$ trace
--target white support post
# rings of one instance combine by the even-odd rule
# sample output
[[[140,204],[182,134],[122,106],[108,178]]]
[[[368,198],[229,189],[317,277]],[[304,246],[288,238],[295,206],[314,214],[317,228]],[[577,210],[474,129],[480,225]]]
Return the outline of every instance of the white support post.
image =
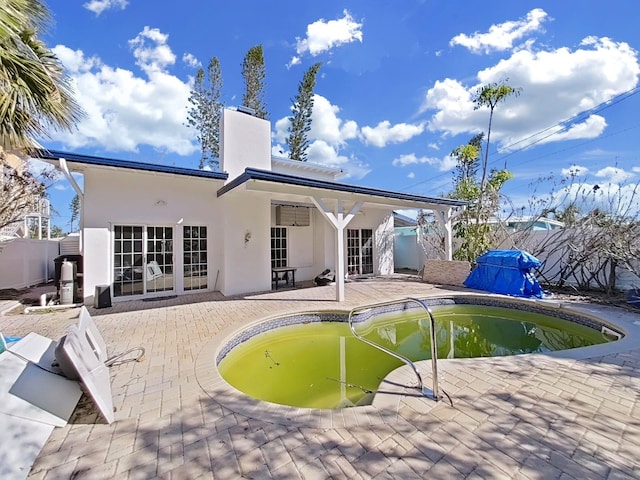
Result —
[[[70,171],[65,158],[59,158],[60,169],[73,188],[77,194],[79,198],[80,202],[79,229],[80,233],[79,240],[79,253],[83,255],[84,243],[84,216],[83,212],[84,204],[84,193],[75,180],[72,175]]]
[[[344,215],[342,200],[338,200],[337,209],[335,213],[331,211],[321,198],[312,197],[312,200],[318,209],[336,231],[336,256],[335,260],[336,276],[336,300],[341,303],[345,298],[345,270],[344,239],[344,231],[346,227],[362,207],[363,203],[359,202],[354,205],[346,216]]]
[[[341,302],[345,300],[345,287],[344,242],[344,218],[342,201],[339,199],[336,215],[337,230],[336,231],[336,250],[335,248],[336,255],[335,259],[336,271],[336,301]]]
[[[450,207],[445,210],[434,210],[435,217],[439,224],[443,227],[445,234],[444,242],[445,254],[445,260],[451,261],[453,253],[453,236],[452,223],[453,219],[460,214],[462,210],[456,210],[452,207]]]

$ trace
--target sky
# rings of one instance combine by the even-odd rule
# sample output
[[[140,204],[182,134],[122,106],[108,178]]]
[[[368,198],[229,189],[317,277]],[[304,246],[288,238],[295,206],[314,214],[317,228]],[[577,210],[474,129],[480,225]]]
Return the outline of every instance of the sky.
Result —
[[[488,127],[489,109],[474,109],[473,96],[481,86],[504,81],[521,92],[498,105],[494,112],[489,150],[489,168],[507,168],[515,175],[502,190],[515,208],[526,207],[532,198],[542,198],[568,177],[589,188],[598,185],[598,195],[628,194],[640,180],[640,151],[636,140],[640,134],[640,64],[638,60],[640,4],[637,0],[485,1],[481,5],[462,0],[378,0],[302,2],[276,0],[223,2],[144,0],[48,0],[52,21],[49,30],[39,35],[64,65],[86,116],[72,132],[53,132],[39,141],[45,148],[143,162],[198,168],[200,151],[193,128],[187,127],[188,99],[196,71],[215,55],[220,61],[223,79],[222,100],[227,107],[240,106],[244,87],[240,66],[249,47],[262,44],[266,66],[265,99],[271,125],[273,154],[286,156],[287,118],[304,72],[316,62],[323,62],[316,83],[308,161],[343,168],[345,183],[432,196],[444,195],[451,191],[454,166],[451,151]],[[51,222],[68,231],[73,188],[62,178],[48,189],[56,213]]]

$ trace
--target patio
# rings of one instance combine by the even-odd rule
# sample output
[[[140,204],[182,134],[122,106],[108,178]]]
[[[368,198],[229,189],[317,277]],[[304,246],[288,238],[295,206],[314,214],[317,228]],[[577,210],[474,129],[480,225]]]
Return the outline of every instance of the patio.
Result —
[[[334,287],[299,288],[228,298],[216,293],[186,295],[164,300],[117,303],[111,308],[90,311],[112,354],[142,345],[146,350],[144,361],[111,368],[116,421],[108,426],[98,415],[92,403],[83,397],[67,428],[56,428],[33,466],[29,479],[85,478],[307,478],[545,478],[637,478],[640,474],[637,456],[640,446],[640,343],[634,349],[579,360],[538,355],[480,359],[439,361],[440,385],[452,397],[453,407],[448,401],[434,402],[425,398],[405,398],[392,409],[356,409],[312,411],[261,405],[251,411],[251,402],[226,385],[208,385],[207,394],[201,385],[212,381],[208,374],[217,343],[243,323],[290,312],[341,309],[412,296],[442,295],[454,291],[398,277],[346,283],[346,302],[336,304]],[[57,340],[79,312],[75,309],[39,315],[0,315],[0,330],[16,337],[33,331]],[[614,307],[589,306],[634,330],[640,316]],[[422,367],[425,383],[429,386],[428,368]]]

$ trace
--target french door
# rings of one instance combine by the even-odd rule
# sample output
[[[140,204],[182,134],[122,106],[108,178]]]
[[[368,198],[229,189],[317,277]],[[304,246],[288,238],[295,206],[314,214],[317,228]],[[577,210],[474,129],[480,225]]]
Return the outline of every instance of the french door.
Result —
[[[173,237],[173,227],[138,225],[115,225],[113,239],[113,293],[114,297],[136,296],[166,292],[171,292],[175,290],[174,274]]]
[[[369,274],[373,273],[373,233],[372,229],[347,229],[347,273],[350,275],[365,274]]]

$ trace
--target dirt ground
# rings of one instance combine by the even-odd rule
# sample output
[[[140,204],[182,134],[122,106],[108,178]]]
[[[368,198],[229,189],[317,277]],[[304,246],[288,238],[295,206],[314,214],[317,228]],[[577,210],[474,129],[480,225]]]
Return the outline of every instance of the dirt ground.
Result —
[[[40,297],[44,294],[56,294],[57,290],[52,281],[48,283],[22,289],[8,289],[0,290],[0,302],[16,301],[21,302],[19,306],[5,313],[5,314],[10,315],[20,314],[24,313],[24,308],[31,306],[36,306],[40,305]]]
[[[551,297],[576,302],[581,302],[599,304],[619,307],[631,311],[637,311],[639,310],[628,303],[627,294],[626,292],[616,292],[609,295],[603,292],[593,291],[583,292],[568,288],[542,287],[554,297]]]

